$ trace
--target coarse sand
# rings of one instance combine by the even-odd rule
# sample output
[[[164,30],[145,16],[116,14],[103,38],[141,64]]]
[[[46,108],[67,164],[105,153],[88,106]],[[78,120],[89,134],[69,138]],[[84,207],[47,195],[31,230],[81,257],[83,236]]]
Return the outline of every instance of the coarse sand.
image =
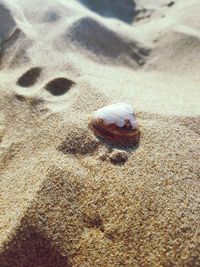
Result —
[[[117,267],[200,266],[200,104],[199,76],[200,62],[200,0],[155,1],[151,0],[132,1],[102,1],[101,7],[96,4],[101,1],[50,0],[0,0],[0,263],[0,267]],[[133,147],[118,147],[96,137],[88,126],[89,115],[98,108],[117,102],[124,102],[133,106],[140,127],[141,135],[140,143]]]

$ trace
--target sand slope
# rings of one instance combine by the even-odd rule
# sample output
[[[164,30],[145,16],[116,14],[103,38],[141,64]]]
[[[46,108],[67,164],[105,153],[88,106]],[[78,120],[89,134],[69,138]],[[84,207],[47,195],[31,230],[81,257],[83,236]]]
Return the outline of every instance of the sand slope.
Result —
[[[77,1],[49,0],[37,1],[17,0],[19,1],[1,0],[0,5],[0,163],[0,267],[7,267],[44,267],[71,266],[75,267],[100,266],[104,267],[139,266],[200,266],[200,240],[199,235],[200,223],[200,190],[199,175],[200,139],[199,134],[200,112],[198,100],[200,96],[198,71],[200,66],[199,55],[199,1],[165,1],[137,1],[133,11],[134,23],[128,24],[113,18],[103,17],[93,12]],[[138,147],[117,147],[96,138],[88,127],[88,117],[96,109],[105,105],[119,101],[127,102],[134,107],[141,129],[141,141]],[[125,151],[128,159],[124,164],[115,164],[111,158],[118,153],[117,149]],[[110,10],[111,15],[116,14],[116,10]]]

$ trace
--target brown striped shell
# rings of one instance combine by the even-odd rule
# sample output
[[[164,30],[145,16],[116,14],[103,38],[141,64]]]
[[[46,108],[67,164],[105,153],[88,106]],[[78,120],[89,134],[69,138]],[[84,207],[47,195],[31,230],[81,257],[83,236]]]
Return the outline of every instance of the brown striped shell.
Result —
[[[93,113],[90,119],[89,125],[90,127],[96,135],[114,143],[119,144],[126,145],[130,144],[134,145],[138,143],[140,138],[140,134],[134,113],[132,107],[127,104],[123,103],[118,103],[109,105],[99,109]]]

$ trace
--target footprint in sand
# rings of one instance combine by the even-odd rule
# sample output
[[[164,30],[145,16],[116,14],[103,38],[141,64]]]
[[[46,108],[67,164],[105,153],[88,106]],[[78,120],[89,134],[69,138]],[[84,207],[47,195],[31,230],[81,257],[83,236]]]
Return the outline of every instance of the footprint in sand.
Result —
[[[45,89],[53,95],[56,96],[60,96],[64,94],[74,85],[75,85],[75,82],[66,78],[64,78],[60,77],[53,80],[46,84]]]
[[[37,81],[41,74],[42,70],[43,69],[39,67],[35,67],[30,69],[26,72],[18,79],[17,84],[18,85],[22,87],[30,87],[34,85]]]

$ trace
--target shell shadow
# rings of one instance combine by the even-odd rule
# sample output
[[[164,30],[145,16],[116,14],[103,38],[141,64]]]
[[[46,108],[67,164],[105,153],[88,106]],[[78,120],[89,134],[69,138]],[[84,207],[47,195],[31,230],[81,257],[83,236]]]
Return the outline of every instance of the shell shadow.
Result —
[[[131,144],[127,145],[121,144],[115,144],[101,137],[97,136],[96,137],[102,145],[104,145],[108,150],[110,152],[114,149],[118,149],[126,151],[128,153],[132,152],[138,149],[140,145],[140,138],[139,141],[137,144]]]

